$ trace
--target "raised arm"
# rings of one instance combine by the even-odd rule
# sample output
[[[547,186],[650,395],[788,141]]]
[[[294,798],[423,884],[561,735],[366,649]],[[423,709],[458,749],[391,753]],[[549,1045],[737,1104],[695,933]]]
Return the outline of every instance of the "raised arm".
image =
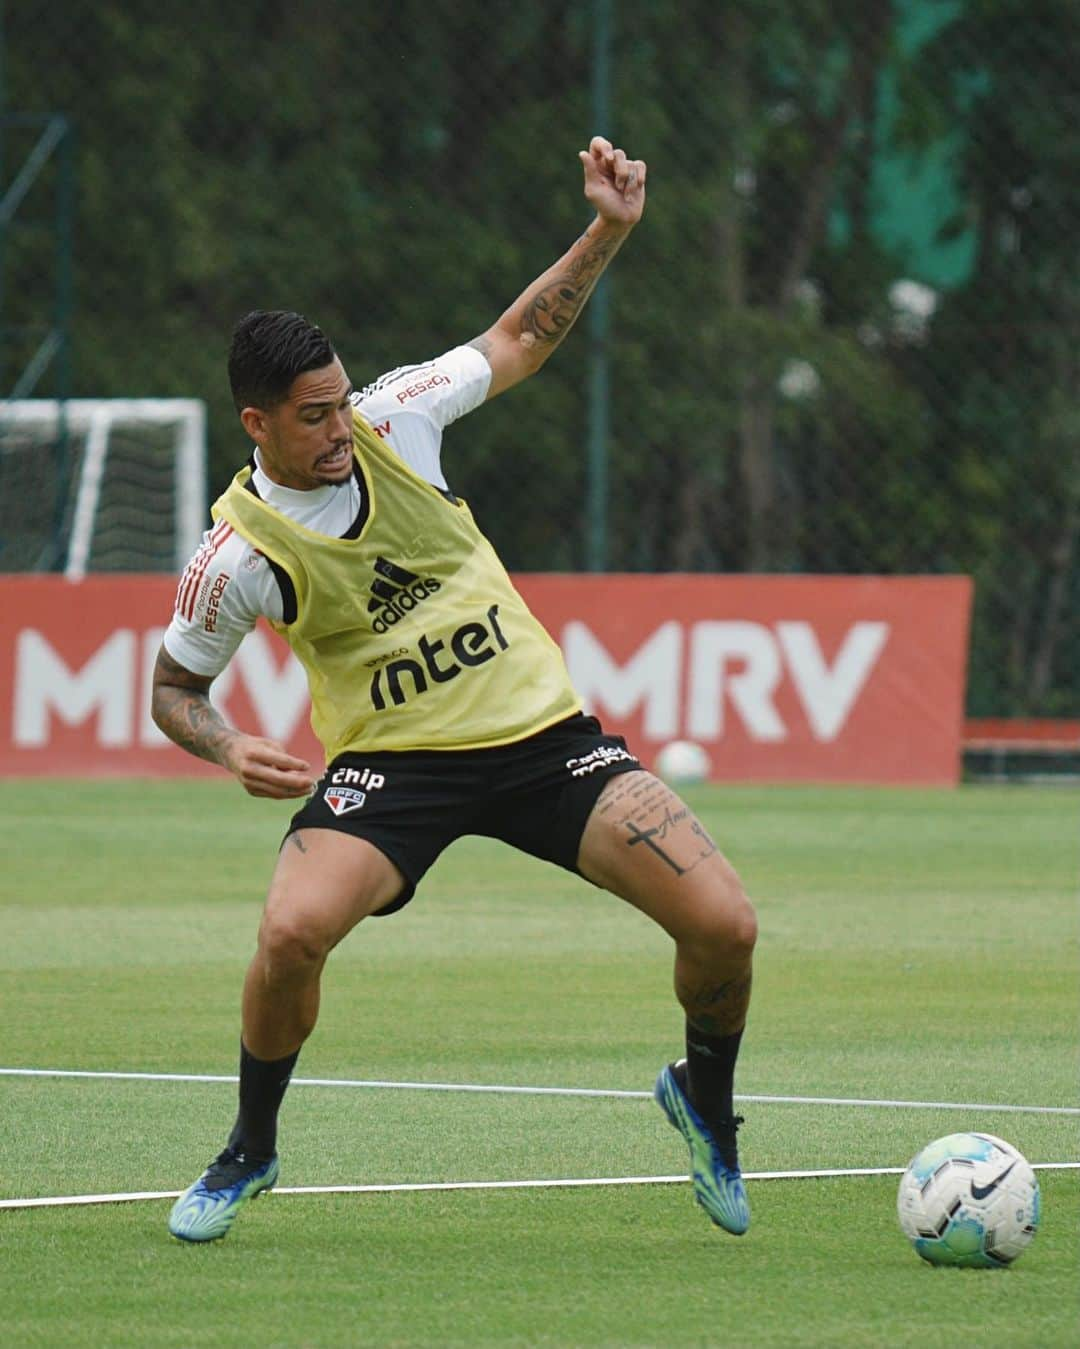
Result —
[[[632,160],[602,137],[593,137],[588,150],[579,152],[585,175],[584,195],[598,214],[585,232],[557,262],[538,277],[488,330],[468,344],[483,352],[492,369],[492,377],[487,396],[489,400],[539,370],[572,326],[607,266],[642,215],[645,201],[646,164],[640,160]]]
[[[307,763],[294,757],[275,741],[246,734],[228,725],[209,699],[212,678],[197,675],[173,660],[162,645],[154,668],[151,710],[154,721],[169,739],[193,755],[223,767],[233,774],[250,795],[280,799],[305,796],[312,788],[315,780]]]

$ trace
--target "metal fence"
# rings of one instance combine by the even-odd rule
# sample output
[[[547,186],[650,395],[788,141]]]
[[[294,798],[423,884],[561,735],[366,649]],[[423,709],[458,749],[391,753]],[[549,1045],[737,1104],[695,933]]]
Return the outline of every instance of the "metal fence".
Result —
[[[1080,271],[1075,260],[1080,212],[1080,12],[1073,0],[558,0],[497,8],[471,0],[217,4],[193,0],[179,11],[140,0],[59,0],[44,10],[8,0],[2,13],[0,184],[0,376],[5,394],[202,397],[210,407],[210,486],[219,489],[246,452],[228,401],[223,357],[231,322],[253,306],[300,308],[329,330],[356,383],[474,337],[587,223],[576,152],[598,130],[649,162],[650,204],[589,314],[539,377],[450,429],[444,455],[447,470],[512,568],[535,569],[972,573],[977,594],[969,711],[1074,716],[1080,706]],[[73,232],[59,146],[11,198],[41,133],[59,117],[71,155]],[[55,333],[52,356],[34,334]]]

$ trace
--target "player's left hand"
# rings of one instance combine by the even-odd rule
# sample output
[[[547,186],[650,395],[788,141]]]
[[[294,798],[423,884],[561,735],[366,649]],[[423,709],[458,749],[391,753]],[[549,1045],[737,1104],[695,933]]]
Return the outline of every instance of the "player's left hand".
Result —
[[[584,189],[586,198],[602,218],[608,221],[632,226],[640,220],[645,205],[645,186],[647,167],[643,160],[629,160],[624,151],[612,146],[611,142],[600,136],[593,136],[588,151],[579,151],[579,157],[584,167],[585,182]]]

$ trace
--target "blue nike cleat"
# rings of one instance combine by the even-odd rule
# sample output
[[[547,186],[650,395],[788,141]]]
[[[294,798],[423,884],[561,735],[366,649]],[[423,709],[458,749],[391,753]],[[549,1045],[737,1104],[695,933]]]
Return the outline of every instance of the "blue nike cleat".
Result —
[[[689,1145],[695,1198],[715,1224],[736,1235],[746,1233],[750,1222],[749,1205],[739,1167],[735,1140],[736,1130],[743,1118],[737,1116],[726,1122],[723,1135],[717,1139],[691,1103],[685,1090],[686,1068],[684,1060],[665,1067],[658,1076],[653,1095],[670,1122],[683,1136]]]
[[[206,1242],[225,1237],[243,1203],[272,1188],[278,1177],[279,1165],[277,1155],[255,1166],[246,1161],[244,1155],[226,1148],[190,1188],[179,1197],[170,1214],[168,1225],[170,1233],[179,1239],[192,1242]]]

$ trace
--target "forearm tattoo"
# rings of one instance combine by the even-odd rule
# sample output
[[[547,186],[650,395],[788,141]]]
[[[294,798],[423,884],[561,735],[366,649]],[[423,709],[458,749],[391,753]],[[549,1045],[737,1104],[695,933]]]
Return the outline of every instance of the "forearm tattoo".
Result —
[[[209,681],[193,675],[161,651],[155,668],[152,701],[152,712],[155,723],[172,741],[197,757],[219,764],[225,764],[224,752],[229,742],[239,733],[227,724],[209,699]]]
[[[555,345],[563,338],[576,319],[618,246],[617,240],[607,238],[593,241],[587,233],[577,241],[582,250],[572,257],[565,272],[542,287],[526,304],[521,321],[522,334],[547,345]]]
[[[679,877],[686,875],[718,851],[717,846],[691,812],[665,784],[651,775],[632,773],[615,778],[597,806],[598,813],[622,816],[621,828],[629,848],[641,847],[650,850]]]

